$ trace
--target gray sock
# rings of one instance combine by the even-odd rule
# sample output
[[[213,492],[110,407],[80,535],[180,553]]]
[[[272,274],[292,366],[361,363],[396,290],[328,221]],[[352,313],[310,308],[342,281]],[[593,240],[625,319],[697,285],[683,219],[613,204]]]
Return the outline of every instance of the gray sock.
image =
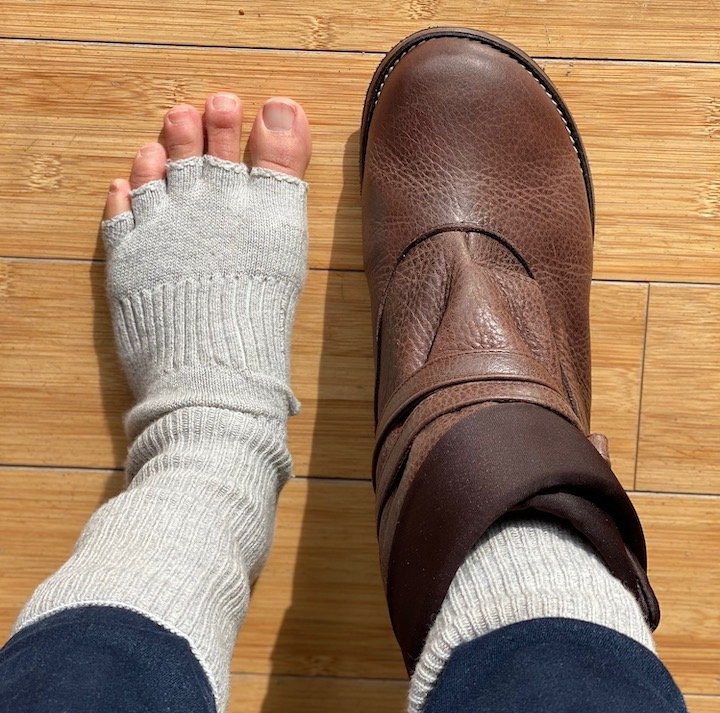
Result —
[[[167,181],[154,181],[133,193],[133,210],[102,224],[108,256],[108,290],[118,350],[138,402],[126,416],[126,428],[132,443],[127,462],[128,490],[99,509],[86,526],[69,561],[38,588],[20,614],[16,630],[63,609],[91,604],[116,606],[139,612],[186,639],[209,677],[219,712],[227,705],[230,660],[238,629],[246,613],[251,584],[266,559],[271,540],[278,493],[292,470],[286,439],[287,416],[299,408],[289,386],[289,346],[296,302],[305,277],[307,248],[306,183],[280,174],[205,157],[169,163]]]
[[[408,710],[412,713],[420,712],[439,675],[456,647],[506,625],[535,618],[558,617],[577,619],[594,623],[619,631],[654,651],[654,644],[635,597],[610,573],[594,551],[581,537],[558,523],[542,520],[507,520],[495,524],[485,535],[457,572],[430,632],[411,680]]]

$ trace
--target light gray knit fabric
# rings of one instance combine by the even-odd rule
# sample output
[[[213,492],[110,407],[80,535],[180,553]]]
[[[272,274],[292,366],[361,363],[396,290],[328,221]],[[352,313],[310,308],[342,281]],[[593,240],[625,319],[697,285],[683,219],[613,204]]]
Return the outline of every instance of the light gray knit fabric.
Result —
[[[655,651],[653,640],[635,597],[610,573],[594,551],[581,537],[558,523],[544,520],[505,520],[491,527],[455,575],[439,613],[430,631],[410,684],[408,709],[410,713],[421,711],[431,690],[454,649],[461,644],[507,625],[535,618],[560,617],[587,621],[616,630]]]
[[[126,468],[129,484],[127,491],[101,507],[86,526],[69,561],[37,589],[21,613],[16,630],[60,610],[89,604],[117,606],[139,612],[186,639],[209,677],[219,712],[227,706],[231,652],[249,602],[250,586],[265,561],[271,541],[278,492],[292,471],[286,438],[287,417],[299,407],[288,385],[290,336],[297,298],[305,278],[307,249],[306,184],[292,177],[204,156],[168,164],[167,180],[153,182],[132,193],[133,210],[103,224],[108,260],[108,290],[118,350],[138,402],[126,416],[126,429],[132,441]]]

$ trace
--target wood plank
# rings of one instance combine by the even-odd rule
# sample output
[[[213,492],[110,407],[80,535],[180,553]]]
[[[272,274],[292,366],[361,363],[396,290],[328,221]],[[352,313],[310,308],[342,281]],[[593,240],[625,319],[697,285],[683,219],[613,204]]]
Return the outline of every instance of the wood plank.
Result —
[[[354,598],[367,597],[374,608],[374,559],[363,568],[359,555],[373,549],[372,533],[368,530],[368,541],[361,536],[370,511],[356,524],[353,519],[363,508],[363,489],[359,483],[348,494],[331,488],[331,483],[311,479],[297,483],[306,487],[302,525],[280,515],[275,547],[283,547],[287,536],[299,546],[293,579],[294,594],[286,591],[283,599],[271,597],[287,572],[277,565],[277,551],[258,585],[249,620],[235,653],[236,670],[263,672],[271,670],[258,662],[263,658],[272,663],[272,672],[326,675],[333,672],[364,677],[401,677],[402,670],[394,666],[394,660],[382,642],[382,631],[370,616],[365,617],[368,637],[379,637],[370,658],[383,657],[383,674],[365,661],[356,670],[348,659],[346,641],[363,650],[366,634],[361,634],[364,611]],[[720,694],[716,673],[720,664],[720,614],[715,606],[720,589],[720,565],[715,554],[720,543],[720,499],[694,497],[637,495],[632,497],[646,526],[653,582],[662,604],[664,619],[657,637],[660,653],[685,692]],[[278,632],[272,647],[267,647],[258,632],[262,622],[262,631]],[[335,575],[328,573],[328,562],[342,560],[342,571]],[[277,615],[277,604],[288,606],[281,623]],[[343,523],[331,523],[336,512],[343,512]],[[351,548],[338,559],[337,548]],[[355,577],[361,577],[368,583],[362,589]],[[385,610],[379,607],[380,617],[385,620]],[[347,509],[352,498],[355,509]],[[288,499],[297,493],[287,490]]]
[[[403,679],[403,667],[389,628],[376,558],[372,495],[368,483],[297,478],[282,492],[272,556],[256,586],[247,621],[236,648],[232,666],[234,673],[278,674],[390,679]],[[720,615],[716,606],[720,585],[720,562],[716,556],[720,541],[720,497],[636,495],[632,496],[646,527],[650,553],[651,575],[663,607],[663,620],[657,636],[660,653],[686,693],[720,695],[717,672],[720,661]],[[0,475],[0,632],[7,633],[20,607],[37,583],[62,563],[87,517],[104,500],[117,492],[122,482],[119,473],[3,468]]]
[[[124,479],[120,473],[115,472],[6,469],[0,469],[0,538],[0,582],[0,634],[7,637],[21,607],[37,585],[54,571],[67,559],[82,528],[89,517],[99,506],[122,490]]]
[[[257,673],[282,672],[295,674],[387,678],[402,678],[404,669],[388,623],[377,561],[372,493],[368,482],[295,479],[282,494],[271,560],[263,577],[256,583],[248,621],[235,652],[232,671]],[[124,478],[117,472],[0,469],[0,622],[0,634],[8,632],[21,605],[38,583],[63,563],[88,516],[106,499],[119,492]]]
[[[637,478],[637,488],[645,490],[666,490],[686,492],[720,493],[720,379],[718,375],[720,347],[720,288],[711,287],[652,285],[650,291],[647,343],[644,372]]]
[[[647,292],[647,285],[594,282],[591,293],[591,331],[592,337],[593,393],[591,429],[608,435],[611,461],[614,470],[624,487],[632,489],[634,481],[641,374]]]
[[[61,465],[78,467],[121,467],[126,452],[120,417],[129,406],[130,397],[114,353],[113,340],[105,301],[102,265],[41,260],[0,260],[0,385],[4,397],[0,405],[3,431],[0,443],[0,463],[20,465]],[[373,356],[367,288],[362,273],[335,271],[311,271],[299,308],[293,343],[292,381],[303,406],[300,416],[291,420],[290,445],[298,474],[369,478],[372,443]],[[609,435],[614,466],[627,488],[633,484],[646,287],[640,285],[595,283],[592,294],[595,380],[593,427]]]
[[[121,420],[132,399],[114,352],[113,337],[107,310],[102,264],[4,260],[0,262],[0,370],[2,437],[0,441],[0,463],[121,468],[126,449]],[[297,473],[368,478],[373,440],[372,406],[373,392],[373,358],[367,290],[362,274],[312,271],[302,298],[294,336],[292,381],[303,404],[301,415],[291,421],[290,445]]]
[[[683,691],[690,693],[720,694],[720,678],[716,675],[720,669],[720,611],[717,604],[720,593],[720,560],[717,555],[720,544],[720,501],[717,497],[645,494],[637,493],[632,498],[644,527],[648,545],[650,578],[661,605],[662,617],[656,636],[659,655],[674,676]]]
[[[5,217],[0,230],[0,254],[13,256],[102,257],[96,234],[106,187],[111,178],[126,174],[138,145],[156,138],[163,112],[177,101],[201,103],[206,93],[221,88],[234,88],[246,97],[248,121],[264,98],[274,93],[289,94],[304,102],[313,125],[315,152],[309,175],[312,186],[310,201],[311,266],[362,269],[358,175],[358,127],[365,90],[378,58],[367,55],[166,48],[159,63],[156,48],[5,42],[0,44],[0,74],[3,78],[4,120],[0,130],[0,209]],[[717,220],[720,215],[720,153],[716,146],[720,132],[720,66],[679,64],[546,61],[545,66],[569,102],[587,144],[597,190],[596,277],[614,279],[720,282],[720,253],[716,250]]]
[[[718,713],[720,710],[720,696],[705,696],[689,695],[685,697],[686,703],[689,713]]]
[[[306,713],[309,709],[317,713],[365,713],[369,711],[376,713],[404,713],[406,706],[407,685],[405,681],[330,677],[317,677],[247,674],[232,674],[229,713]],[[690,713],[698,713],[693,709]]]
[[[361,6],[348,0],[317,0],[310,8],[287,0],[268,3],[257,0],[217,0],[197,6],[178,0],[167,0],[160,6],[136,0],[106,0],[102,3],[84,3],[73,0],[5,0],[0,7],[0,24],[4,36],[30,38],[92,39],[110,41],[288,48],[372,50],[384,51],[410,32],[434,25],[460,25],[480,28],[504,36],[533,54],[551,56],[710,60],[720,60],[720,20],[713,0],[694,0],[691,13],[682,3],[629,0],[487,0],[481,3],[468,3],[461,0],[404,0],[390,4],[377,0],[369,0]]]
[[[293,332],[292,383],[303,406],[300,414],[290,422],[289,440],[296,474],[369,478],[374,440],[373,406],[374,390],[374,365],[369,298],[365,278],[362,273],[337,271],[311,271],[299,304],[295,328]]]

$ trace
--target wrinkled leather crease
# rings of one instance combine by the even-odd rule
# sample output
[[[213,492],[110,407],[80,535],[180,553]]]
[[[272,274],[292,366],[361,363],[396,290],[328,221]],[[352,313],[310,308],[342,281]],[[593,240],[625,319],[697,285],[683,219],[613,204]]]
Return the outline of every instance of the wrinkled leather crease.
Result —
[[[549,335],[550,322],[540,290],[506,242],[477,231],[438,232],[403,254],[391,276],[377,318],[380,328],[377,359],[376,440],[373,483],[376,489],[379,516],[417,433],[443,414],[484,402],[523,401],[545,405],[581,429],[585,426],[567,403],[562,368]],[[405,427],[378,472],[378,463],[388,434],[401,422]],[[513,259],[498,270],[498,245]],[[408,332],[408,326],[418,322],[418,313],[428,323]],[[384,372],[382,362],[393,365]],[[444,298],[433,302],[439,292]],[[382,319],[386,306],[388,318]]]
[[[592,263],[594,208],[587,156],[569,111],[541,68],[517,48],[487,34],[462,28],[433,28],[406,38],[383,59],[370,85],[363,116],[362,147],[363,252],[375,329],[376,371],[375,399],[376,439],[373,468],[381,568],[394,629],[410,673],[456,571],[494,521],[518,511],[559,518],[588,540],[613,574],[635,594],[650,626],[656,628],[660,611],[647,578],[645,542],[635,510],[610,467],[606,437],[589,433],[591,396],[589,306]]]
[[[427,611],[438,611],[455,572],[482,535],[499,518],[511,511],[542,512],[563,520],[591,542],[611,571],[636,595],[650,624],[660,615],[647,579],[645,543],[635,511],[603,456],[585,436],[589,423],[573,410],[565,388],[575,377],[563,374],[544,300],[536,282],[509,249],[480,231],[441,231],[406,250],[392,274],[379,312],[377,434],[373,474],[382,562],[392,620],[410,672],[420,654],[428,626]],[[440,438],[424,459],[408,470],[408,459],[416,439],[422,432],[427,438],[437,428]],[[515,408],[506,423],[497,423],[497,406],[529,408],[530,422]],[[461,420],[446,431],[440,417],[467,413]],[[502,443],[503,463],[489,460],[488,454]],[[514,261],[497,262],[499,244]],[[425,322],[411,334],[406,330],[420,315]],[[412,597],[422,600],[418,607],[405,606]],[[522,461],[531,449],[530,464]]]
[[[397,266],[417,246],[424,241],[445,233],[475,233],[495,241],[511,253],[514,258],[523,268],[529,277],[533,277],[530,267],[524,261],[521,254],[515,251],[514,247],[500,236],[493,233],[476,224],[454,223],[446,225],[439,226],[412,240],[397,257]],[[383,307],[387,293],[387,289],[381,300],[378,309],[379,316],[377,325],[376,338],[378,337],[381,329]],[[392,274],[388,281],[387,288],[392,282]]]

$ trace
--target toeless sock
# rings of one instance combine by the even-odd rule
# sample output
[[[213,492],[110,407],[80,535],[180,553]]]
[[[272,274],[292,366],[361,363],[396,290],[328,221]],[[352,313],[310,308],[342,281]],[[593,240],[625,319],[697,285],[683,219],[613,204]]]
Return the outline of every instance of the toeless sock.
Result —
[[[579,536],[558,521],[539,519],[506,518],[493,525],[486,533],[455,575],[436,620],[431,628],[410,683],[408,710],[412,713],[420,712],[438,677],[455,649],[462,644],[506,626],[531,619],[560,617],[580,620],[604,626],[628,636],[654,652],[653,640],[635,597],[610,573],[591,547]]]
[[[138,612],[186,639],[211,682],[218,711],[224,711],[228,696],[230,660],[237,633],[247,609],[251,585],[267,557],[272,535],[278,493],[291,472],[286,433],[287,418],[299,408],[289,386],[289,345],[296,302],[305,277],[307,248],[306,183],[281,174],[205,157],[168,163],[167,180],[153,182],[133,192],[133,210],[102,224],[107,253],[108,292],[118,351],[137,401],[124,420],[131,443],[127,461],[128,490],[101,507],[88,522],[68,562],[37,589],[19,616],[16,631],[61,610],[88,605],[115,606]]]

